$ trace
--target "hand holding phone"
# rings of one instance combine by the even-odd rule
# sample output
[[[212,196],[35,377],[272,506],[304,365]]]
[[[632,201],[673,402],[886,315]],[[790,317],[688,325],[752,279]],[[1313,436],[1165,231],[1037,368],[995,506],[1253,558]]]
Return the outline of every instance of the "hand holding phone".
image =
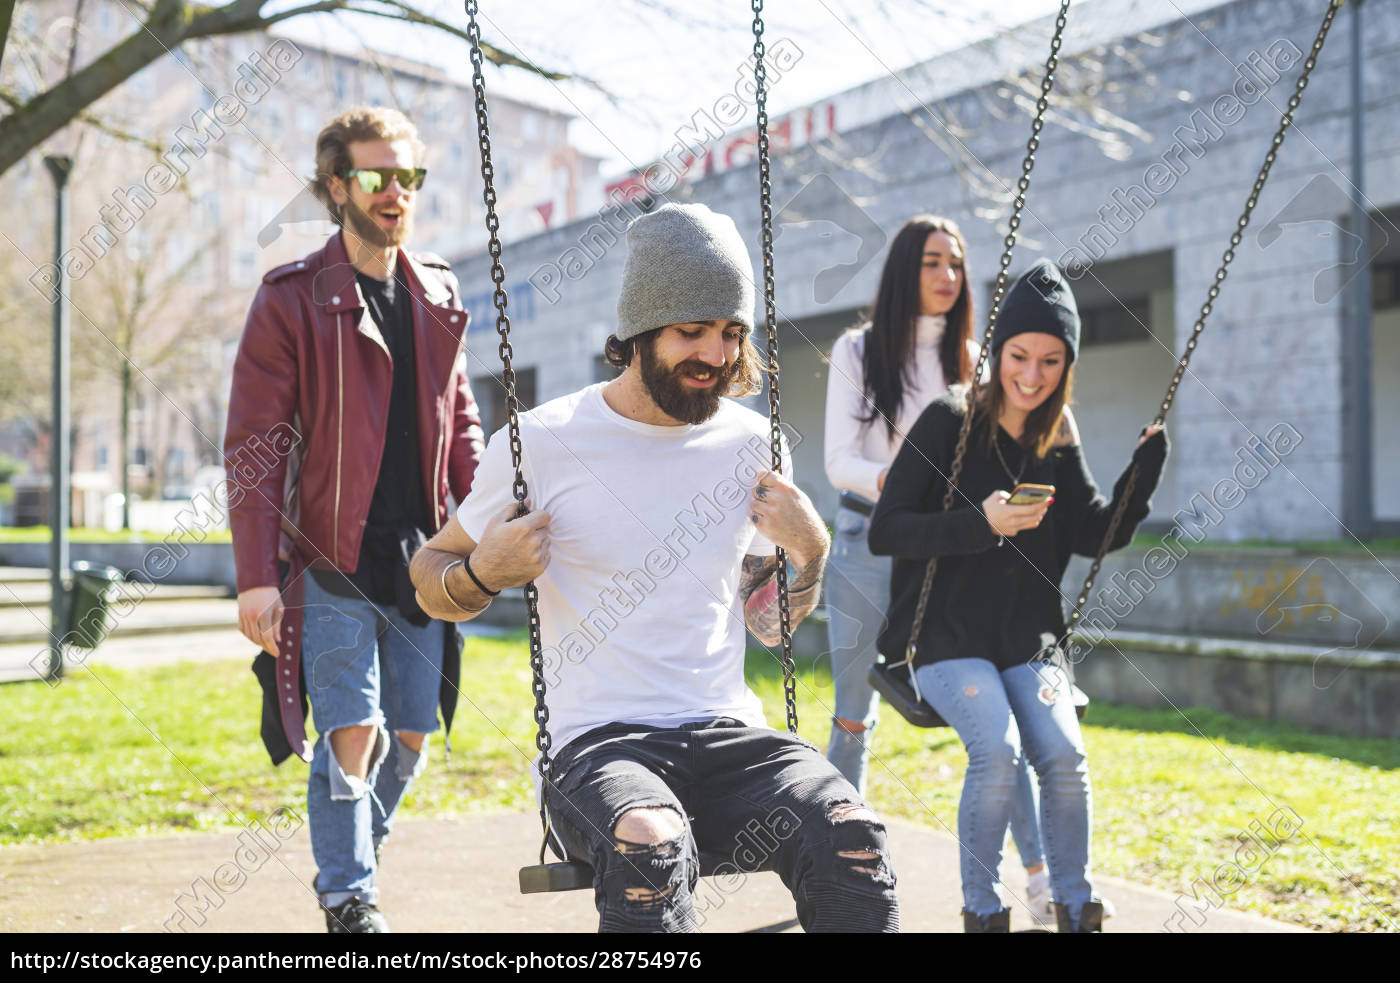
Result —
[[[1053,501],[1053,486],[1043,485],[1019,484],[1010,494],[1003,490],[993,491],[983,503],[983,512],[994,535],[1013,538],[1017,533],[1040,525]]]

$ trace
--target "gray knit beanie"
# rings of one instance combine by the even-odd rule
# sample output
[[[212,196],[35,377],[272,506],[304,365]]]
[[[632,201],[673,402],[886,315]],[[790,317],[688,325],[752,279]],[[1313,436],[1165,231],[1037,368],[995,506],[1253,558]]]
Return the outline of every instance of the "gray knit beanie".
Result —
[[[628,253],[618,305],[619,326],[615,336],[622,342],[656,328],[673,324],[714,320],[733,320],[753,329],[755,294],[752,264],[744,242],[733,220],[700,204],[668,204],[631,222],[627,232]]]

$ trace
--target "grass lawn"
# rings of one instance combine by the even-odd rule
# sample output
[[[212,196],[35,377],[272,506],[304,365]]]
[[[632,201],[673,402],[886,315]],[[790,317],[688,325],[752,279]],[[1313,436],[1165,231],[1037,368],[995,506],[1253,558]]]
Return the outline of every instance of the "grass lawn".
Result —
[[[1175,892],[1237,859],[1246,875],[1229,904],[1319,929],[1382,930],[1400,920],[1400,885],[1394,872],[1400,849],[1400,743],[1331,737],[1196,709],[1182,714],[1093,705],[1085,726],[1095,787],[1095,869]],[[54,690],[37,683],[0,686],[0,802],[0,843],[51,841],[187,830],[227,829],[284,805],[303,810],[305,768],[294,760],[273,770],[257,736],[260,694],[246,663],[219,662],[130,671],[81,668]],[[534,752],[528,669],[523,637],[469,641],[450,765],[443,767],[440,742],[434,748],[434,763],[405,802],[408,814],[429,815],[534,807],[525,765]],[[920,731],[887,712],[876,746],[869,799],[882,811],[954,832],[965,754],[951,729]],[[799,664],[799,711],[803,736],[825,746],[831,685],[825,666]],[[1266,859],[1249,860],[1236,838],[1254,819],[1273,829],[1279,807],[1294,811],[1303,825]],[[750,657],[750,680],[776,722],[782,719],[781,676],[772,657],[760,652]],[[1214,881],[1226,893],[1235,882]]]
[[[1252,539],[1224,542],[1210,546],[1211,549],[1226,550],[1233,548],[1255,548],[1259,547],[1291,549],[1301,554],[1348,552],[1386,554],[1400,553],[1400,537],[1383,537],[1360,542],[1354,539],[1338,540],[1287,541]],[[1138,532],[1131,541],[1132,547],[1146,549],[1164,545],[1165,541],[1163,535]]]

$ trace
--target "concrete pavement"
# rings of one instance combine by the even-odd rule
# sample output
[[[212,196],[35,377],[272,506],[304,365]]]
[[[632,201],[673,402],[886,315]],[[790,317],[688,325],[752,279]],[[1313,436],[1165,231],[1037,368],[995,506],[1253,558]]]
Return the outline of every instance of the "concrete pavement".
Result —
[[[193,834],[0,848],[0,932],[153,932],[167,929],[216,933],[322,932],[324,925],[309,884],[315,870],[307,826],[277,828],[269,821],[259,835],[274,849],[247,849],[247,834]],[[590,890],[526,896],[517,893],[517,869],[537,858],[540,836],[535,814],[493,813],[446,819],[403,818],[384,850],[381,906],[396,932],[561,933],[594,931],[598,920]],[[897,819],[889,827],[905,932],[961,932],[956,845],[953,836]],[[792,899],[775,874],[753,874],[737,885],[715,878],[703,880],[695,895],[704,932],[798,931]],[[1301,931],[1294,926],[1222,908],[1183,920],[1174,896],[1125,881],[1098,877],[1099,891],[1114,901],[1118,913],[1105,924],[1110,932],[1158,932],[1168,923],[1207,933]],[[1013,900],[1012,930],[1032,927],[1024,904]],[[1020,892],[1024,886],[1019,872],[1011,874],[1008,886]]]

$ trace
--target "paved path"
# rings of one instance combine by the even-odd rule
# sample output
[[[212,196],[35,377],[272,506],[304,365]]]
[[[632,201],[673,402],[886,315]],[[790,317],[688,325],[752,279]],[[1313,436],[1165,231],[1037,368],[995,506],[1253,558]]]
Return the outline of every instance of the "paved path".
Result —
[[[321,932],[325,928],[308,883],[314,872],[306,826],[279,841],[266,826],[263,835],[277,850],[239,853],[238,834],[193,834],[0,848],[0,932],[153,932],[166,923],[194,932]],[[524,897],[517,892],[517,867],[534,862],[539,846],[538,818],[531,814],[496,813],[437,820],[403,818],[384,851],[381,904],[396,932],[594,932],[597,921],[590,890]],[[961,932],[955,840],[949,835],[904,821],[893,821],[889,827],[906,932]],[[719,878],[702,881],[696,900],[707,932],[798,931],[792,900],[775,874],[755,874],[727,895]],[[1100,890],[1115,902],[1118,913],[1106,923],[1108,931],[1158,932],[1177,910],[1173,896],[1121,880],[1100,877]],[[1198,932],[1289,932],[1294,926],[1220,908],[1204,914]],[[201,913],[191,903],[192,884],[202,877],[210,885],[203,891],[219,902]],[[1013,902],[1013,930],[1030,928],[1029,915]],[[183,891],[188,915],[179,916],[175,900]],[[242,863],[248,874],[226,866],[221,881],[215,871],[230,863]],[[1010,886],[1021,889],[1017,873]]]

